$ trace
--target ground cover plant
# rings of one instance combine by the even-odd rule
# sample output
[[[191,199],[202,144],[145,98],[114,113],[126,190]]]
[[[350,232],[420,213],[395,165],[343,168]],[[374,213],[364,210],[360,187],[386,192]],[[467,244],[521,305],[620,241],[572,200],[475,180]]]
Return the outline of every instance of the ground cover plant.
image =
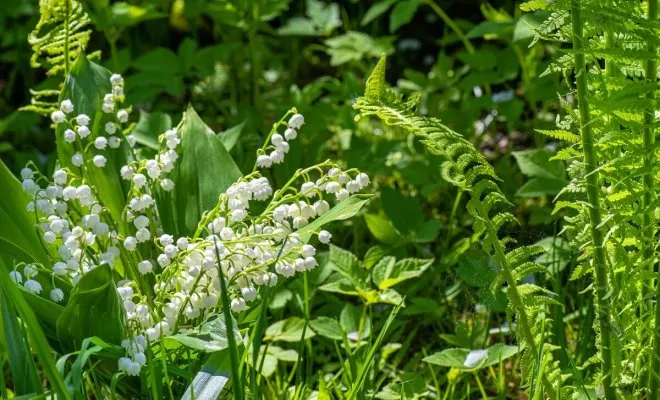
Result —
[[[655,399],[660,397],[660,290],[657,261],[657,107],[658,1],[547,0],[482,2],[472,7],[434,0],[326,1],[251,0],[161,1],[10,0],[1,12],[0,101],[0,306],[0,397],[22,399],[607,399]]]

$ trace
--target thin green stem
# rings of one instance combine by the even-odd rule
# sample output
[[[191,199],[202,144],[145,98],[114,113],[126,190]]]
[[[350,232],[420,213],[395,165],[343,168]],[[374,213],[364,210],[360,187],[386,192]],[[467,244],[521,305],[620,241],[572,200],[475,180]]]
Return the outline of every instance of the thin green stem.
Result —
[[[574,58],[576,79],[578,107],[580,116],[580,127],[585,166],[587,195],[589,204],[590,229],[593,249],[593,266],[596,278],[596,296],[597,312],[600,331],[603,389],[606,400],[615,400],[616,396],[612,381],[612,358],[610,346],[609,305],[606,298],[608,291],[608,280],[605,250],[603,246],[603,233],[600,228],[601,222],[599,179],[589,107],[587,99],[587,72],[585,64],[583,37],[583,22],[581,14],[581,0],[572,0],[571,7]]]
[[[69,28],[70,24],[71,2],[68,0],[63,3],[65,3],[65,20],[64,24],[66,33],[65,32],[64,51],[64,56],[65,68],[64,73],[65,77],[68,76],[70,69],[69,43]]]
[[[653,273],[655,261],[654,247],[655,227],[655,215],[652,206],[654,202],[654,177],[653,166],[655,162],[655,134],[653,126],[655,119],[656,100],[655,95],[655,87],[647,93],[648,107],[644,116],[644,125],[643,146],[645,150],[644,167],[645,172],[644,181],[645,189],[643,199],[644,212],[643,225],[644,251],[643,259],[649,262],[649,271]],[[652,355],[653,359],[650,371],[649,393],[648,398],[656,397],[660,385],[658,373],[660,366],[660,300],[660,271],[656,281],[654,342]],[[657,85],[657,63],[656,58],[650,58],[646,64],[646,79],[653,85]],[[648,21],[654,21],[658,20],[658,0],[648,0]],[[656,41],[652,39],[649,43],[649,50],[650,54],[656,54],[658,47]]]
[[[433,9],[433,10],[447,25],[459,38],[462,42],[466,50],[471,54],[475,52],[474,48],[467,37],[464,33],[460,28],[437,3],[433,0],[424,0],[424,3]]]

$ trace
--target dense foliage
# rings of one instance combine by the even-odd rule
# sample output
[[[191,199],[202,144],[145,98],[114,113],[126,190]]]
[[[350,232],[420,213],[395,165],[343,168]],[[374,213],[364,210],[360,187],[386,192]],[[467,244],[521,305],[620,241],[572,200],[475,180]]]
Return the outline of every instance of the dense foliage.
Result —
[[[466,4],[429,0],[367,1],[213,0],[195,1],[9,0],[0,15],[1,44],[0,143],[0,291],[0,398],[243,399],[507,399],[656,399],[660,394],[660,310],[657,257],[657,144],[658,0],[539,0]]]

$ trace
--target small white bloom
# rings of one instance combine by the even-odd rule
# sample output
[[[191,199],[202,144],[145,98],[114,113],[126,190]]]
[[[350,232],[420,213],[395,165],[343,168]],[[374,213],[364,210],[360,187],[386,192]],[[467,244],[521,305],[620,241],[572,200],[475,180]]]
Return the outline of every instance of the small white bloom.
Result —
[[[124,123],[128,121],[128,116],[129,118],[128,111],[124,109],[122,109],[117,112],[117,118],[120,122]]]
[[[272,135],[271,139],[271,143],[275,146],[277,146],[281,144],[284,140],[282,136],[280,134],[276,133]]]
[[[21,170],[20,175],[23,180],[30,179],[33,177],[34,173],[35,172],[31,169],[26,167],[22,169]]]
[[[126,135],[125,139],[129,145],[129,146],[133,147],[136,143],[136,139],[134,135],[130,134],[131,135]]]
[[[11,278],[16,284],[20,284],[21,283],[23,279],[21,273],[18,271],[14,270],[9,273]]]
[[[292,140],[296,139],[297,135],[297,131],[296,130],[292,128],[289,128],[285,130],[284,135],[285,139],[288,140]]]
[[[43,236],[44,241],[48,244],[51,244],[55,242],[56,238],[57,238],[55,233],[50,231],[49,232],[45,232]]]
[[[72,164],[77,167],[78,167],[82,166],[84,161],[83,157],[80,153],[76,153],[72,156],[71,160]]]
[[[124,241],[124,246],[126,250],[131,252],[135,250],[137,245],[137,238],[136,238],[132,236],[128,236]]]
[[[174,186],[175,186],[174,182],[170,179],[168,178],[166,178],[160,181],[160,185],[162,189],[169,192],[169,191],[173,190]]]
[[[236,298],[231,301],[231,310],[237,313],[240,312],[245,311],[247,307],[246,306],[245,300],[242,298]]]
[[[139,215],[141,216],[136,217],[134,221],[134,224],[137,229],[141,229],[147,227],[149,224],[149,218],[143,215]]]
[[[105,149],[107,147],[108,141],[104,136],[100,136],[96,138],[94,142],[94,145],[96,149],[101,150]]]
[[[350,194],[348,190],[341,188],[336,194],[336,196],[337,200],[342,201],[348,198]]]
[[[117,132],[117,127],[115,123],[113,122],[108,122],[104,125],[104,129],[107,134],[112,135]]]
[[[66,183],[67,179],[67,174],[65,170],[63,169],[57,169],[53,174],[53,182],[59,185],[63,185]]]
[[[110,78],[110,81],[112,85],[116,85],[118,86],[123,84],[123,79],[121,75],[116,73],[114,74],[112,74]]]
[[[93,161],[94,165],[100,168],[105,167],[107,160],[105,156],[101,155],[96,155],[95,157],[94,155]]]
[[[34,294],[38,294],[42,291],[42,287],[40,283],[34,280],[30,279],[31,280],[27,280],[24,284],[24,288],[30,293]]]
[[[250,287],[246,287],[241,289],[241,291],[242,295],[245,300],[245,301],[250,302],[256,299],[257,295],[257,289],[251,286]]]
[[[150,239],[151,235],[150,231],[146,228],[140,228],[136,233],[136,237],[138,241],[140,243],[148,241]]]
[[[108,143],[109,147],[114,149],[119,148],[120,144],[121,144],[121,140],[119,137],[115,136],[111,136],[108,140]]]
[[[76,132],[71,129],[66,129],[63,134],[64,141],[68,143],[72,143],[75,142],[76,136]]]
[[[89,136],[90,135],[90,131],[88,127],[86,126],[79,126],[77,129],[78,134],[80,137],[81,138],[85,138]]]
[[[139,263],[138,264],[138,269],[140,273],[144,275],[145,274],[150,273],[153,269],[153,264],[148,260],[144,260]]]
[[[261,168],[270,168],[272,165],[272,158],[267,155],[259,155],[257,158],[257,165]]]
[[[332,236],[329,232],[325,230],[321,230],[318,235],[318,238],[321,243],[326,244],[330,243]]]
[[[312,245],[306,244],[302,246],[301,253],[304,257],[312,257],[316,254],[316,250]]]
[[[113,112],[114,110],[114,103],[108,102],[104,102],[102,105],[102,110],[105,114],[109,114]]]
[[[90,118],[85,114],[80,114],[76,117],[76,121],[78,125],[82,126],[86,126],[89,124],[90,120]]]
[[[59,288],[55,288],[51,290],[50,295],[50,299],[55,302],[58,303],[63,300],[64,296],[63,290]]]
[[[63,122],[64,122],[65,118],[66,118],[64,112],[63,112],[60,110],[55,110],[57,111],[53,111],[51,115],[51,119],[55,124],[59,124]]]
[[[161,254],[157,257],[157,261],[160,266],[164,268],[170,265],[171,261],[171,259],[166,255],[168,254]]]
[[[463,365],[468,368],[473,368],[479,365],[482,360],[487,356],[487,350],[478,349],[476,350],[472,350],[467,356],[465,360]]]
[[[296,129],[300,129],[304,123],[304,118],[302,114],[294,114],[289,120],[287,125],[291,128]]]
[[[132,179],[132,180],[135,185],[135,186],[139,188],[144,186],[146,184],[147,180],[147,178],[142,174],[135,174]]]
[[[68,114],[74,111],[74,106],[70,99],[66,99],[62,101],[60,105],[60,110],[67,114]]]
[[[365,173],[360,173],[356,178],[356,180],[359,184],[361,189],[369,185],[370,179],[369,181],[369,176]]]

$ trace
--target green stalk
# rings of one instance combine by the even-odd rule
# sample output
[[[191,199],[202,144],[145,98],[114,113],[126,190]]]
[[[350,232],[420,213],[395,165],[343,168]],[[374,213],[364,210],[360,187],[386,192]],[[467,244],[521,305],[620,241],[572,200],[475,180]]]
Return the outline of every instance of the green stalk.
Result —
[[[643,145],[645,150],[644,169],[647,173],[644,177],[645,192],[643,198],[644,213],[643,220],[644,253],[643,259],[648,260],[650,273],[654,268],[654,252],[653,248],[655,232],[655,216],[652,207],[654,200],[654,173],[652,168],[655,163],[655,133],[652,126],[655,120],[655,111],[656,105],[655,88],[647,93],[648,107],[644,116],[644,128]],[[660,368],[660,300],[660,270],[656,283],[656,297],[654,337],[652,366],[650,372],[649,392],[648,397],[655,398],[660,385],[658,377],[658,368]],[[657,65],[656,58],[647,60],[646,69],[646,79],[654,86],[657,82]],[[648,20],[653,21],[658,20],[658,0],[648,0]],[[650,40],[649,45],[649,50],[652,54],[656,53],[658,48],[655,40]]]
[[[612,362],[609,321],[609,304],[606,298],[608,290],[608,281],[605,251],[603,247],[603,233],[599,227],[601,223],[599,176],[596,167],[596,157],[590,117],[589,105],[587,101],[587,72],[585,64],[583,37],[583,22],[581,14],[581,0],[572,0],[571,7],[572,30],[578,105],[580,118],[581,143],[583,148],[586,177],[587,194],[589,205],[590,229],[594,252],[593,267],[595,271],[596,283],[596,300],[601,339],[601,349],[603,388],[606,400],[615,400],[616,396],[612,381]]]

